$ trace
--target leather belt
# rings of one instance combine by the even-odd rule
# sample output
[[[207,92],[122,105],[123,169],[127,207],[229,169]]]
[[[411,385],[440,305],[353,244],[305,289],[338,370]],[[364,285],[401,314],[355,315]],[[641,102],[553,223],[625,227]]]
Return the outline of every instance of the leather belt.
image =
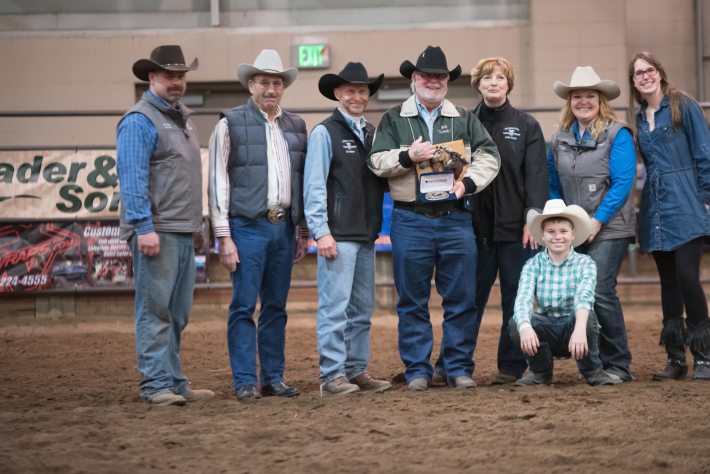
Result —
[[[269,221],[274,224],[283,224],[286,220],[290,218],[290,208],[276,207],[266,211],[263,216],[264,217],[268,218]]]
[[[400,209],[410,211],[424,216],[430,218],[437,218],[449,215],[455,212],[464,210],[463,200],[459,199],[461,200],[457,200],[450,210],[444,211],[440,211],[432,213],[426,212],[426,209],[417,209],[415,202],[394,201],[394,209]]]

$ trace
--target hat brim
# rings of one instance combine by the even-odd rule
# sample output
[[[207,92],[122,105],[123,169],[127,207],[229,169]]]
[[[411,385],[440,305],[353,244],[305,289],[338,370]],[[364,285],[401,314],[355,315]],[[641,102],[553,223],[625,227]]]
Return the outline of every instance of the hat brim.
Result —
[[[611,101],[619,97],[621,93],[620,88],[616,82],[609,80],[603,80],[598,83],[589,85],[568,86],[558,81],[554,83],[553,88],[554,92],[562,99],[567,100],[571,91],[582,89],[591,89],[596,90],[604,94],[607,99]]]
[[[575,238],[572,243],[572,247],[577,247],[586,241],[591,233],[591,221],[588,215],[580,206],[574,205],[570,205],[563,212],[551,214],[542,214],[533,209],[528,211],[527,220],[528,230],[539,245],[545,246],[542,236],[542,232],[541,225],[544,220],[554,217],[563,217],[569,219],[574,224],[575,230]]]
[[[457,67],[450,71],[444,69],[440,69],[426,68],[418,69],[410,60],[405,60],[400,67],[400,74],[406,78],[411,79],[413,73],[418,70],[422,72],[436,74],[449,74],[449,82],[453,82],[461,75],[462,69],[460,65],[457,65]]]
[[[331,100],[335,101],[339,100],[334,96],[334,90],[338,87],[344,84],[367,84],[370,91],[370,98],[374,95],[381,86],[384,79],[384,74],[381,74],[378,78],[371,82],[351,82],[336,74],[326,74],[320,78],[318,85],[319,90],[323,96]]]
[[[248,89],[248,82],[254,75],[261,74],[281,75],[284,79],[284,88],[289,87],[295,80],[298,74],[298,69],[294,67],[282,71],[270,70],[262,70],[249,64],[241,64],[238,68],[237,74],[240,82],[244,87]]]
[[[141,80],[147,82],[149,81],[148,73],[160,70],[164,70],[182,72],[197,70],[199,66],[199,62],[197,58],[195,58],[190,66],[181,65],[169,66],[165,67],[154,61],[149,59],[139,59],[133,66],[133,72],[136,77]]]

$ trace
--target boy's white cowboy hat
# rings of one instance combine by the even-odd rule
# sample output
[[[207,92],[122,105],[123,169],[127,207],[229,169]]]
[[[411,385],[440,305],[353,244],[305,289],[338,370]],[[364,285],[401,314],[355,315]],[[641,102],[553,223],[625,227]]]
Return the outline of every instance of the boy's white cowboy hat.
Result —
[[[566,206],[563,200],[559,199],[554,199],[547,202],[542,213],[538,213],[536,210],[532,209],[527,213],[527,223],[529,232],[540,245],[545,245],[542,236],[541,224],[546,219],[553,217],[563,217],[571,220],[577,232],[571,246],[576,247],[584,243],[588,238],[591,232],[591,221],[588,215],[580,206],[574,205]]]
[[[238,67],[238,78],[242,85],[247,88],[249,79],[257,74],[274,74],[281,75],[284,79],[284,87],[287,87],[293,83],[297,77],[298,69],[294,67],[284,70],[281,58],[275,50],[264,49],[260,53],[252,65],[244,63]]]
[[[618,98],[621,93],[618,84],[610,80],[601,80],[592,67],[577,67],[568,86],[558,81],[554,82],[553,90],[559,97],[566,100],[573,89],[592,89],[597,90],[604,94],[608,100],[612,100]]]

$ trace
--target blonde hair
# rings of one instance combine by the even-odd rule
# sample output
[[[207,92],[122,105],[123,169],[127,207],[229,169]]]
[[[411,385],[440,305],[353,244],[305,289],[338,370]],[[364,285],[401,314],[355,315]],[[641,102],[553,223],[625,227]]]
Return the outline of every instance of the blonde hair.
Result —
[[[501,72],[506,76],[508,85],[508,93],[512,92],[515,81],[515,71],[509,62],[504,57],[497,57],[495,58],[491,58],[481,59],[471,71],[471,85],[477,90],[479,90],[479,85],[483,76],[492,74],[496,66],[500,67]]]
[[[628,126],[625,122],[619,119],[611,107],[608,100],[604,94],[597,90],[593,90],[597,93],[599,101],[599,110],[596,118],[593,120],[588,128],[592,139],[596,140],[602,132],[610,127],[616,122],[622,123]],[[570,128],[577,120],[572,110],[571,104],[572,96],[575,90],[571,90],[569,95],[561,113],[559,127],[560,131]]]

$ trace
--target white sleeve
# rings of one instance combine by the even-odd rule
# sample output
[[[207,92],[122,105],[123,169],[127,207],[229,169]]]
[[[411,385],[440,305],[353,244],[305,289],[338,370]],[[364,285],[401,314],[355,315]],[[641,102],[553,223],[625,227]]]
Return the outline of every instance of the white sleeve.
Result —
[[[228,218],[229,212],[230,183],[227,171],[227,166],[230,149],[230,140],[226,117],[219,121],[212,134],[209,144],[209,176],[208,191],[210,215],[215,238],[231,235]]]

